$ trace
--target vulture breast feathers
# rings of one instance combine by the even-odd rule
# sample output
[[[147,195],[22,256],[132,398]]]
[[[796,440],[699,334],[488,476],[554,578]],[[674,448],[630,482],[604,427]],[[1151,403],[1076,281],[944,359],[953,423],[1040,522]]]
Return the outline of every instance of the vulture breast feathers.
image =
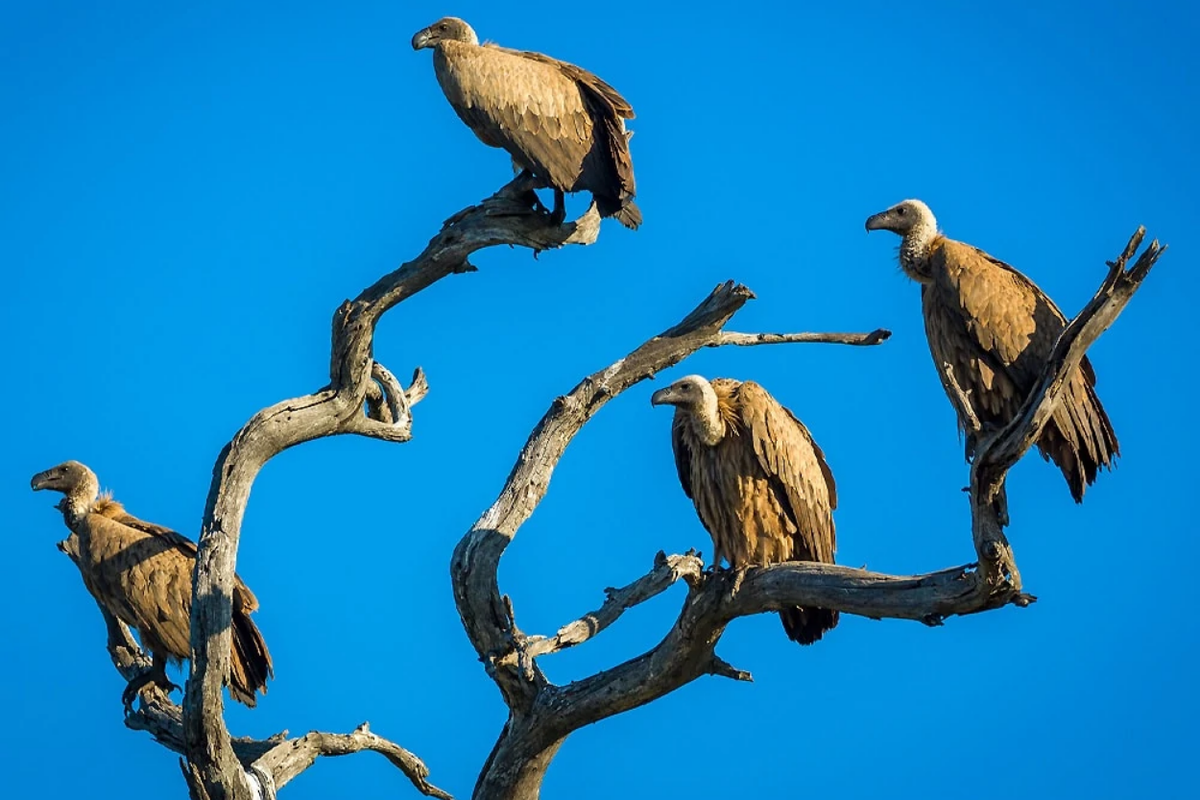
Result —
[[[675,405],[672,442],[680,483],[714,542],[713,566],[725,559],[733,569],[800,560],[834,564],[836,537],[832,513],[837,503],[835,481],[823,454],[805,426],[759,384],[719,378],[710,382],[699,376],[689,376],[652,395],[653,405]],[[802,644],[812,643],[838,623],[837,611],[795,608],[780,613],[788,637]]]
[[[461,19],[445,18],[413,35],[413,49],[432,48],[436,79],[457,114],[485,145],[506,149],[515,165],[549,184],[556,192],[556,214],[561,222],[563,192],[591,191],[601,216],[613,216],[633,230],[641,224],[641,213],[634,201],[636,186],[624,120],[635,117],[631,105],[610,85],[584,69],[539,53],[512,50],[492,44],[480,45],[474,31]]]
[[[867,229],[890,229],[905,237],[899,254],[903,270],[921,284],[922,309],[929,348],[944,388],[956,411],[960,428],[967,431],[969,417],[951,383],[948,367],[981,424],[993,430],[1011,421],[1036,385],[1067,320],[1051,299],[1031,280],[1011,266],[970,245],[947,238],[937,232],[936,221],[926,205],[912,199],[868,219]],[[1116,434],[1095,390],[1096,376],[1086,356],[1070,376],[1065,396],[1036,443],[1042,456],[1058,465],[1076,502],[1081,502],[1087,486],[1094,482],[1100,467],[1110,467],[1120,450]],[[967,456],[974,455],[975,436],[967,435]]]
[[[55,489],[67,495],[62,505],[67,524],[78,539],[79,565],[86,587],[103,607],[123,622],[137,630],[143,645],[158,663],[187,658],[190,652],[189,639],[193,572],[197,551],[196,544],[173,530],[138,519],[127,512],[119,502],[97,495],[98,483],[90,469],[77,462],[68,462],[33,477],[33,489]],[[258,608],[258,600],[239,576],[235,578],[232,613],[232,660],[228,685],[233,698],[252,708],[256,703],[255,691],[266,693],[266,679],[274,673],[271,658],[261,634],[249,615]]]

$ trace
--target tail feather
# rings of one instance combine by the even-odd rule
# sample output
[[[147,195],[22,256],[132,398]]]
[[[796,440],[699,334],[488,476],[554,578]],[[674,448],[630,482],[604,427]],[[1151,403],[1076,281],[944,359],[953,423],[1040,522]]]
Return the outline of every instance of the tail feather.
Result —
[[[780,617],[785,631],[790,639],[802,645],[809,645],[821,639],[824,633],[833,629],[839,622],[839,612],[835,610],[821,609],[807,609],[798,607],[780,611]]]
[[[620,200],[608,197],[594,196],[599,213],[603,217],[613,217],[626,227],[635,231],[642,223],[642,215],[640,209],[631,198]]]
[[[263,694],[267,692],[266,680],[274,675],[272,661],[264,639],[246,610],[235,608],[233,615],[233,641],[229,687],[231,697],[252,709],[256,704],[256,691]]]
[[[1094,482],[1101,467],[1111,468],[1119,452],[1119,444],[1113,427],[1093,387],[1078,373],[1073,379],[1060,405],[1047,425],[1037,443],[1042,456],[1056,464],[1066,480],[1075,503],[1081,503],[1087,487]]]

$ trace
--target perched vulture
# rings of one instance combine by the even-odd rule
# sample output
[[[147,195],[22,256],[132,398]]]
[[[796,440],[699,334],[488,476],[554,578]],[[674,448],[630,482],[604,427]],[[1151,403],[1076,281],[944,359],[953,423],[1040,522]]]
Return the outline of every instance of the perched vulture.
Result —
[[[757,383],[721,378],[710,381],[693,374],[653,394],[652,405],[675,405],[672,442],[680,483],[714,542],[713,567],[724,558],[734,569],[792,561],[834,562],[836,538],[832,512],[837,503],[834,479],[823,454],[804,425]],[[786,635],[803,645],[817,641],[838,623],[838,611],[797,607],[780,612]]]
[[[121,621],[137,629],[143,646],[152,654],[153,668],[129,684],[123,698],[128,708],[141,687],[152,681],[167,690],[172,686],[165,673],[166,662],[188,658],[193,569],[197,551],[195,544],[175,531],[143,521],[127,513],[120,503],[99,494],[99,483],[94,473],[82,463],[69,461],[33,476],[30,486],[35,490],[51,489],[66,495],[59,505],[67,526],[79,540],[79,567],[86,587],[100,604]],[[258,608],[258,601],[238,576],[233,590],[232,627],[232,669],[226,683],[233,698],[252,708],[256,703],[255,691],[266,694],[266,679],[273,674],[272,661],[263,638],[249,615]]]
[[[527,171],[553,188],[555,196],[554,220],[560,224],[565,218],[564,192],[591,191],[601,216],[614,218],[633,230],[641,224],[641,212],[633,201],[636,189],[624,120],[635,117],[631,106],[615,89],[590,72],[539,53],[512,50],[488,43],[481,46],[473,29],[462,19],[447,17],[416,33],[411,40],[414,49],[432,48],[435,73],[442,90],[460,118],[486,146],[503,148],[511,155],[515,169]]]
[[[918,200],[907,200],[866,219],[866,230],[890,230],[904,237],[899,252],[900,268],[920,285],[925,328],[932,357],[947,394],[956,411],[960,429],[967,431],[969,418],[950,382],[949,369],[982,427],[995,429],[1008,424],[1035,387],[1066,321],[1059,309],[1032,281],[1011,266],[970,245],[946,238],[938,232],[936,219],[926,204]],[[1096,393],[1094,371],[1086,356],[1071,376],[1062,401],[1036,443],[1042,455],[1059,467],[1076,502],[1082,502],[1086,487],[1094,482],[1100,466],[1110,467],[1119,452],[1118,439]],[[968,433],[965,444],[968,458],[973,457],[977,441]]]

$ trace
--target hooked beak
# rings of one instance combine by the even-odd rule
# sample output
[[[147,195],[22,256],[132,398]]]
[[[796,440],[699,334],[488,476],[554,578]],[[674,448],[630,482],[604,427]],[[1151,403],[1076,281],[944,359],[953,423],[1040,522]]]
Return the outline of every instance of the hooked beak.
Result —
[[[875,230],[888,230],[887,224],[888,212],[884,211],[868,217],[865,223],[865,228],[867,232]]]
[[[40,491],[49,487],[47,485],[50,479],[49,471],[45,471],[34,475],[30,482],[31,489],[34,491]]]
[[[651,405],[656,406],[668,404],[671,404],[672,394],[672,386],[655,391],[651,397]]]
[[[412,38],[411,43],[413,50],[419,50],[430,46],[429,42],[432,37],[428,28],[418,31]]]

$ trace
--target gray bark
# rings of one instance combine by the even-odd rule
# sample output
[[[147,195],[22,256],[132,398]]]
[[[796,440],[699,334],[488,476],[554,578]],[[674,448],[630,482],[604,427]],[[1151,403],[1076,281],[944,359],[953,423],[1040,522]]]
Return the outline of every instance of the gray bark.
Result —
[[[329,385],[311,394],[276,404],[259,412],[236,434],[217,459],[201,531],[193,593],[190,671],[183,702],[183,736],[188,763],[186,771],[192,796],[216,800],[250,800],[252,779],[239,761],[223,719],[222,686],[230,664],[231,594],[241,522],[255,477],[269,459],[290,447],[330,435],[355,434],[402,443],[412,438],[411,408],[429,389],[419,369],[410,388],[402,392],[391,373],[373,360],[373,337],[378,320],[396,304],[450,275],[474,270],[468,256],[485,247],[511,244],[539,251],[571,244],[591,244],[599,233],[599,216],[593,206],[579,220],[560,226],[550,225],[546,214],[532,211],[528,204],[530,185],[517,179],[486,200],[451,217],[419,256],[365,289],[355,300],[344,302],[334,314]]]
[[[459,542],[450,561],[454,597],[466,632],[509,709],[509,717],[478,778],[473,795],[478,800],[535,800],[550,762],[571,731],[652,701],[705,674],[746,681],[752,676],[719,658],[715,650],[728,623],[740,617],[796,606],[817,606],[875,618],[910,619],[937,626],[947,618],[1036,600],[1025,592],[1004,529],[1002,498],[1007,471],[1028,450],[1048,421],[1068,376],[1089,347],[1120,313],[1164,250],[1155,242],[1127,269],[1145,234],[1139,228],[1090,303],[1064,330],[1039,385],[1014,421],[978,447],[970,478],[974,563],[921,575],[895,576],[836,565],[795,562],[738,571],[707,572],[697,554],[657,555],[649,573],[620,589],[608,589],[601,607],[561,626],[553,635],[526,635],[518,626],[514,606],[498,585],[497,572],[504,550],[546,494],[553,471],[572,439],[600,408],[627,389],[686,358],[700,348],[819,342],[874,346],[889,337],[885,329],[866,334],[733,333],[723,327],[754,294],[731,281],[717,287],[683,320],[555,399],[526,442],[498,498]],[[389,759],[424,795],[450,797],[427,781],[428,769],[415,754],[373,733],[365,724],[348,734],[314,732],[290,739],[286,731],[264,740],[233,738],[224,725],[222,688],[230,664],[230,599],[241,523],[254,479],[264,463],[287,448],[322,437],[350,433],[401,443],[412,437],[413,408],[430,389],[419,368],[407,389],[373,355],[374,329],[384,312],[448,275],[475,270],[467,258],[481,248],[505,244],[541,250],[596,241],[600,219],[594,207],[574,222],[558,227],[528,205],[528,184],[514,181],[492,197],[451,217],[422,253],[339,307],[333,317],[329,384],[313,393],[266,408],[250,419],[218,456],[203,521],[193,588],[190,672],[181,708],[152,682],[140,691],[138,709],[125,719],[128,727],[149,732],[164,746],[187,757],[181,763],[191,798],[208,799],[270,797],[321,757],[373,751]],[[657,647],[616,667],[561,687],[548,681],[536,659],[588,642],[617,622],[625,611],[656,596],[681,579],[689,589],[677,619]],[[123,624],[102,610],[108,630],[108,648],[114,665],[128,681],[151,665]],[[78,546],[70,536],[59,547],[75,560]]]
[[[795,562],[738,571],[705,572],[694,554],[670,556],[660,553],[651,572],[623,589],[613,590],[599,610],[564,626],[553,636],[528,636],[519,629],[511,602],[498,590],[497,569],[503,552],[546,493],[553,470],[571,439],[599,408],[626,389],[685,358],[700,347],[822,341],[872,345],[886,339],[886,332],[863,335],[733,334],[721,329],[752,294],[731,282],[719,287],[686,319],[555,400],[526,443],[500,496],[459,543],[451,563],[455,596],[466,631],[510,710],[510,717],[476,785],[474,800],[536,800],[549,760],[573,730],[652,701],[705,674],[750,681],[750,675],[719,658],[715,649],[728,623],[736,618],[796,606],[817,606],[875,618],[912,619],[933,627],[951,616],[975,613],[1012,604],[1025,607],[1037,599],[1023,592],[1015,557],[1003,531],[1007,521],[1002,498],[1007,471],[1033,445],[1057,404],[1067,378],[1096,338],[1115,320],[1164,250],[1155,242],[1127,269],[1145,234],[1139,228],[1089,304],[1063,331],[1038,387],[1012,423],[982,443],[972,464],[970,492],[975,563],[916,576],[895,576],[835,565]],[[535,660],[590,639],[614,622],[628,607],[651,598],[682,577],[689,591],[677,620],[657,647],[616,667],[562,687],[550,683]]]

